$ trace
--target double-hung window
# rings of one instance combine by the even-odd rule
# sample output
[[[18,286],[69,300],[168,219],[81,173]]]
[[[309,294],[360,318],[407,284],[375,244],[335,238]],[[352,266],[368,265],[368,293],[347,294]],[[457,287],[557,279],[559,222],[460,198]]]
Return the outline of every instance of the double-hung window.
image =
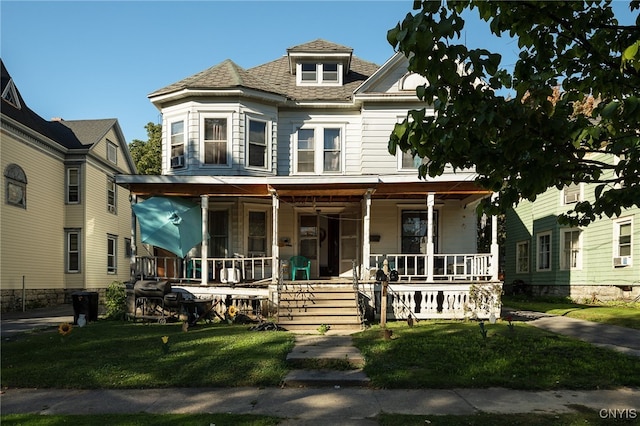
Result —
[[[185,164],[184,121],[180,120],[180,121],[171,122],[170,126],[171,160],[170,166],[173,168],[183,167]]]
[[[108,212],[116,214],[116,186],[115,181],[111,178],[107,178],[107,208]]]
[[[530,252],[529,245],[529,241],[521,241],[516,244],[516,273],[529,273]]]
[[[248,121],[247,144],[247,166],[252,167],[265,169],[268,168],[268,145],[267,122],[250,119]]]
[[[80,201],[80,169],[76,167],[67,168],[66,185],[66,202],[69,204],[78,204]]]
[[[561,247],[562,247],[560,263],[561,269],[566,270],[582,269],[582,233],[580,229],[561,230]]]
[[[203,162],[206,165],[225,166],[229,164],[228,152],[229,136],[228,117],[205,117],[203,121],[204,131],[202,132],[203,136],[203,151],[204,155]]]
[[[614,261],[614,266],[618,267],[621,266],[630,266],[632,263],[632,249],[633,223],[631,218],[624,218],[614,221],[613,249]]]
[[[117,273],[117,236],[109,234],[107,236],[107,274],[113,274]]]
[[[552,248],[551,246],[552,236],[550,231],[537,234],[537,271],[551,271],[551,264]]]
[[[80,240],[80,230],[74,229],[67,229],[65,232],[65,241],[66,245],[65,250],[65,272],[70,273],[76,273],[80,272],[81,247]]]
[[[298,129],[295,154],[295,172],[303,174],[333,174],[343,172],[343,158],[344,148],[343,127],[330,126],[326,127],[313,127]]]

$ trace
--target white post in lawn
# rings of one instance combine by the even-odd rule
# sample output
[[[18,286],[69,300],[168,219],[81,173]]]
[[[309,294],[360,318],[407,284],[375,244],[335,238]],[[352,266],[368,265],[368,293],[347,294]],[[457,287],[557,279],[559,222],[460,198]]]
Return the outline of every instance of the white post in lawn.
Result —
[[[201,195],[202,224],[201,226],[202,232],[201,255],[201,286],[207,286],[208,284],[208,224],[208,205],[209,199],[208,195]]]

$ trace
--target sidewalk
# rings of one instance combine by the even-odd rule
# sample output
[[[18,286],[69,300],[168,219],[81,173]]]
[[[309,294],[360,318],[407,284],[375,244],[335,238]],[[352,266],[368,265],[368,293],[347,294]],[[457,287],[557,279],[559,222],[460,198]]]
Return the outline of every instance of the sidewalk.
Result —
[[[21,413],[46,414],[159,413],[247,413],[268,415],[286,418],[282,425],[376,425],[375,416],[381,412],[419,415],[472,414],[483,412],[506,414],[515,413],[545,413],[552,414],[573,412],[578,405],[594,410],[640,410],[640,388],[584,391],[562,390],[532,392],[500,388],[478,389],[448,389],[389,390],[343,385],[338,380],[334,383],[325,380],[321,386],[293,386],[300,377],[296,376],[289,382],[293,385],[277,388],[187,388],[122,390],[4,389],[0,397],[3,414]],[[532,325],[608,347],[628,354],[640,356],[640,330],[636,330],[526,311],[509,311],[511,315],[527,321]],[[54,327],[63,322],[73,320],[73,310],[70,304],[55,308],[36,310],[25,313],[2,314],[2,335],[4,339],[22,331],[35,328]],[[328,357],[358,359],[358,351],[351,344],[350,338],[342,336],[308,336],[299,338],[290,358]]]

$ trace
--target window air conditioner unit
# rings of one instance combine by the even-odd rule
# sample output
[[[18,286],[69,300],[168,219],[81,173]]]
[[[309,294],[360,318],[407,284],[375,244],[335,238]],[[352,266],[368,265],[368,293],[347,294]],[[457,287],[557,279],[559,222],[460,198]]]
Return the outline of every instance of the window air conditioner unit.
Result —
[[[631,265],[631,257],[629,256],[618,256],[620,257],[615,257],[613,258],[613,262],[615,267],[627,266]]]
[[[569,194],[565,194],[564,200],[565,204],[573,203],[579,201],[579,194],[577,193],[567,193]]]
[[[180,167],[184,167],[184,156],[182,155],[178,156],[176,156],[171,158],[171,167],[173,168]]]

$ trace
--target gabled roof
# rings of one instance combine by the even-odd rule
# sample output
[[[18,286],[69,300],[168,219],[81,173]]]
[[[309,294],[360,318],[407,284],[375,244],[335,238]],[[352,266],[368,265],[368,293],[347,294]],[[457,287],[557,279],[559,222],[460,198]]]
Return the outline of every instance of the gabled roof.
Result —
[[[245,70],[230,60],[226,60],[219,64],[192,76],[158,90],[148,95],[149,99],[185,90],[222,90],[236,88],[251,89],[283,96],[289,100],[301,102],[310,101],[332,101],[343,102],[351,100],[355,89],[378,69],[378,65],[352,56],[349,70],[344,77],[342,86],[296,86],[296,76],[291,73],[289,59],[286,55],[270,62]],[[287,52],[306,52],[324,54],[341,53],[351,55],[352,49],[344,46],[318,39],[311,42],[289,48]]]
[[[84,150],[89,149],[101,139],[112,127],[117,126],[117,119],[77,120],[67,121],[58,119],[50,121],[46,120],[27,107],[17,87],[14,87],[21,105],[21,109],[2,98],[1,115],[8,117],[29,129],[47,138],[58,145],[69,150],[79,149]],[[5,88],[9,85],[12,79],[1,58],[1,84],[0,93],[4,92]],[[120,136],[124,139],[120,131]]]

